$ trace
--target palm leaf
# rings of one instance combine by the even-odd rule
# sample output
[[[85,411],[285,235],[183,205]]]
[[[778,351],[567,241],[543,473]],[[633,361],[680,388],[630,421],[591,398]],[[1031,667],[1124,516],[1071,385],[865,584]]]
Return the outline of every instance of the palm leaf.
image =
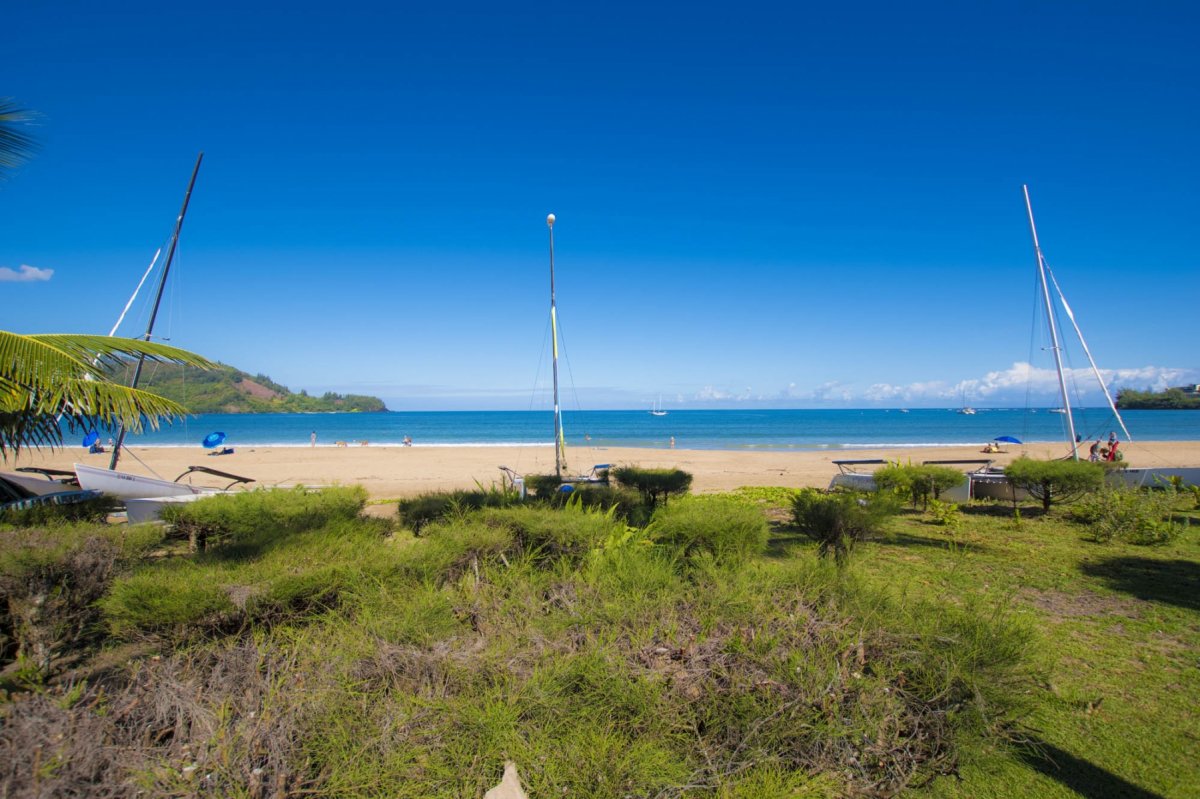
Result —
[[[169,345],[132,339],[90,335],[22,335],[0,330],[0,459],[26,448],[56,447],[62,445],[62,419],[69,429],[117,425],[137,433],[147,426],[156,430],[161,420],[187,415],[184,406],[143,390],[130,388],[104,379],[104,372],[136,357],[209,369],[218,365],[202,357]]]

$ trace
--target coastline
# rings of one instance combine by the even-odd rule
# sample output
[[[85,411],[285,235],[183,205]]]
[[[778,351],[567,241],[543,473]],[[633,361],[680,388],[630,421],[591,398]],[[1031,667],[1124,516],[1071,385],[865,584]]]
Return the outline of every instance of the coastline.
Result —
[[[398,499],[432,491],[486,487],[500,482],[500,464],[524,474],[553,472],[553,445],[501,445],[469,446],[420,444],[412,446],[237,446],[233,455],[209,457],[201,447],[128,446],[118,468],[122,471],[172,480],[193,464],[254,478],[253,487],[300,485],[362,484],[372,500]],[[617,447],[578,447],[568,450],[570,474],[586,473],[596,464],[633,464],[649,468],[679,468],[694,474],[693,493],[725,492],[743,486],[827,487],[837,469],[832,461],[847,459],[882,459],[918,463],[924,460],[991,460],[1001,466],[1024,454],[1038,459],[1063,456],[1063,443],[1035,443],[1010,446],[1005,453],[984,454],[978,445],[893,445],[873,448],[837,449],[708,450]],[[1121,444],[1127,466],[1200,466],[1200,441],[1140,441]],[[75,462],[107,469],[110,454],[90,454],[75,446],[60,450],[23,452],[3,465],[5,472],[23,466],[72,469]],[[219,479],[196,477],[196,484],[223,485]]]

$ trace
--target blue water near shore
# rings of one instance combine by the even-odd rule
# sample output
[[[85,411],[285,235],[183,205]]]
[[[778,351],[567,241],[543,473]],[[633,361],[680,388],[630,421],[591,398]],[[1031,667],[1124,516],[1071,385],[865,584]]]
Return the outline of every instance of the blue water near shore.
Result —
[[[729,450],[849,450],[875,447],[976,445],[1006,434],[1027,442],[1064,441],[1065,416],[1042,409],[980,409],[972,416],[945,409],[913,409],[909,411],[873,409],[863,410],[674,410],[659,418],[644,411],[564,411],[564,429],[570,446],[666,448],[673,436],[677,448]],[[228,446],[309,446],[311,432],[317,432],[319,446],[367,441],[372,445],[400,445],[407,434],[416,446],[509,445],[549,445],[553,439],[552,414],[547,411],[481,411],[473,412],[401,412],[310,414],[207,414],[178,421],[157,431],[129,437],[126,443],[136,446],[197,446],[209,432],[225,431]],[[1200,411],[1129,411],[1123,416],[1135,440],[1200,440]],[[1108,436],[1109,430],[1119,430],[1107,408],[1076,411],[1076,428],[1085,441]]]

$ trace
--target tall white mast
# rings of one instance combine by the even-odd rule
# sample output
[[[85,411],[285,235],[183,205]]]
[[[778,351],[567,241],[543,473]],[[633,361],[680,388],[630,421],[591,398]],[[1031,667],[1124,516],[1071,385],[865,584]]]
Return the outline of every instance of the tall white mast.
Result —
[[[549,233],[550,273],[550,311],[552,342],[553,401],[555,448],[555,474],[560,481],[566,464],[565,441],[561,418],[558,384],[558,342],[556,312],[554,269],[554,250],[553,227],[556,216],[552,213],[547,216],[547,224]]]
[[[1036,256],[1040,283],[1042,289],[1051,341],[1051,346],[1054,356],[1063,408],[1066,416],[1072,459],[1079,460],[1078,445],[1062,362],[1060,342],[1053,311],[1046,275],[1046,267],[1038,239],[1027,185],[1022,184]]]

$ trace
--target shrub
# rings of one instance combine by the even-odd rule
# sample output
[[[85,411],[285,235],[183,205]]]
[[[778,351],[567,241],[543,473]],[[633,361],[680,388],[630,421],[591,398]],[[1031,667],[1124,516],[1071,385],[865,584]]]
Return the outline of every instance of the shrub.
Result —
[[[1041,461],[1022,456],[1005,468],[1005,474],[1014,486],[1025,491],[1042,502],[1043,510],[1049,511],[1053,501],[1068,502],[1099,489],[1103,485],[1104,469],[1097,464],[1085,461],[1063,460]]]
[[[332,521],[356,518],[366,503],[366,491],[359,486],[329,488],[313,491],[299,487],[291,489],[270,489],[228,494],[218,494],[187,504],[168,506],[162,511],[162,519],[172,525],[177,535],[187,538],[193,552],[218,543],[244,543],[254,538],[260,543],[272,537],[321,527]]]
[[[930,499],[939,500],[942,491],[962,485],[966,479],[965,475],[949,467],[930,464],[922,465],[908,465],[891,464],[875,472],[875,482],[881,488],[890,488],[899,493],[909,493],[914,507],[920,503],[924,509],[928,508]]]
[[[530,493],[539,498],[547,498],[558,492],[563,482],[557,475],[549,474],[544,475],[526,475],[524,479],[526,488]]]
[[[648,531],[652,540],[678,553],[684,561],[692,561],[703,552],[710,555],[718,564],[736,566],[765,551],[768,539],[768,524],[762,511],[742,500],[725,496],[696,496],[685,498],[669,506],[664,506],[655,512]]]
[[[805,534],[819,542],[822,556],[833,554],[838,563],[844,563],[854,542],[880,535],[888,519],[895,515],[897,508],[894,501],[883,493],[840,492],[826,493],[809,487],[799,493],[793,505],[793,521]]]
[[[963,518],[959,505],[951,502],[945,502],[935,499],[930,501],[928,509],[934,523],[955,530],[961,526]]]
[[[485,510],[477,517],[485,526],[502,527],[511,531],[518,548],[539,558],[578,560],[603,542],[623,525],[615,519],[615,512],[603,512],[596,508],[586,508],[575,501],[560,509],[529,507]]]
[[[107,591],[114,577],[130,561],[161,541],[161,529],[148,526],[120,529],[97,525],[76,525],[22,529],[0,532],[0,614],[1,633],[15,642],[16,651],[0,652],[0,665],[12,656],[22,660],[39,676],[47,675],[54,660],[76,648],[89,637],[96,614],[93,603]]]
[[[316,616],[320,610],[337,605],[345,592],[359,592],[395,571],[400,562],[397,543],[383,539],[388,525],[380,520],[357,518],[331,521],[321,528],[296,532],[286,536],[269,534],[234,546],[226,546],[191,556],[146,564],[127,577],[115,581],[109,593],[99,603],[111,634],[128,639],[167,637],[176,640],[189,640],[216,632],[234,631],[248,624],[267,624]]]
[[[1146,491],[1124,487],[1106,487],[1085,497],[1070,509],[1071,520],[1087,526],[1093,540],[1103,543],[1116,539],[1139,545],[1165,544],[1181,535],[1183,527],[1171,520],[1177,496],[1173,490],[1159,491]]]
[[[423,494],[413,498],[399,500],[398,511],[402,523],[419,535],[424,527],[432,522],[469,511],[490,507],[506,507],[519,503],[519,498],[516,492],[511,490],[495,489],[487,490],[482,489],[473,491],[461,490],[432,492]]]
[[[0,522],[17,527],[29,527],[77,522],[103,523],[109,514],[118,509],[118,501],[106,495],[102,495],[91,499],[62,505],[40,504],[24,509],[12,509],[0,511]]]
[[[632,466],[621,466],[611,470],[612,476],[622,485],[635,489],[640,492],[647,504],[652,508],[657,507],[660,498],[665,504],[670,496],[687,494],[693,479],[692,475],[681,470],[665,468],[651,469]]]
[[[631,489],[607,484],[589,484],[576,484],[571,492],[556,492],[550,496],[549,502],[552,507],[562,507],[576,503],[583,508],[595,508],[606,511],[615,507],[617,516],[636,526],[644,526],[649,520],[653,510],[644,501],[641,494]]]

